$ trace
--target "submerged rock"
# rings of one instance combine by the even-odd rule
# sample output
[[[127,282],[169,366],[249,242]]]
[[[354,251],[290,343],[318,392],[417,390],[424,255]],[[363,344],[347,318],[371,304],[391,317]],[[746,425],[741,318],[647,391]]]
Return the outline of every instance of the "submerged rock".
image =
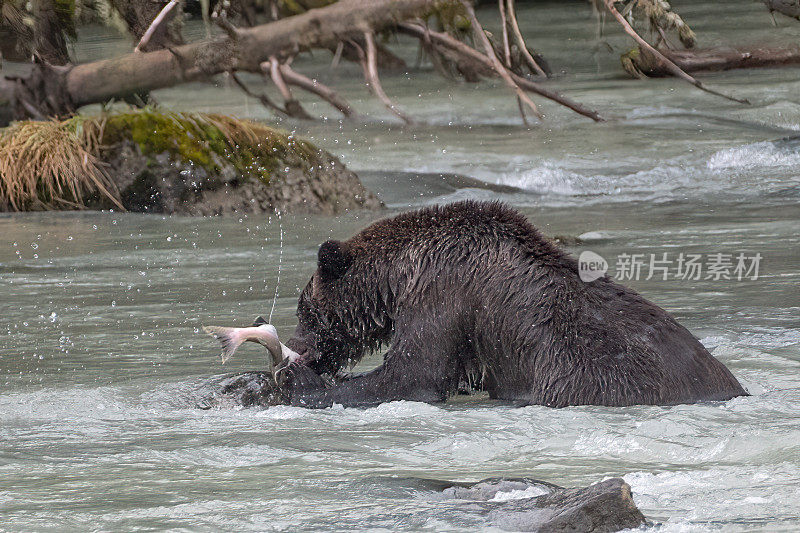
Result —
[[[456,483],[433,480],[407,480],[422,489],[435,490],[434,494],[441,498],[442,506],[454,500],[461,504],[459,511],[476,517],[487,526],[509,531],[531,531],[542,532],[565,531],[603,533],[638,527],[648,523],[633,501],[630,486],[620,478],[611,478],[586,487],[564,488],[554,484],[527,478],[493,478],[474,483]]]
[[[310,212],[332,214],[351,209],[377,209],[383,205],[377,197],[363,186],[359,179],[332,155],[293,135],[259,123],[214,114],[165,112],[146,109],[93,117],[77,116],[63,121],[19,122],[0,132],[0,210],[21,211],[51,209],[121,209],[138,212],[192,215],[219,215],[233,213]]]
[[[639,527],[645,523],[645,518],[633,501],[630,486],[620,478],[613,478],[582,488],[563,488],[539,482],[531,482],[529,487],[550,486],[550,492],[529,498],[513,499],[488,504],[488,523],[502,529],[516,531],[590,531],[595,533],[610,532]],[[497,500],[498,492],[491,498]]]

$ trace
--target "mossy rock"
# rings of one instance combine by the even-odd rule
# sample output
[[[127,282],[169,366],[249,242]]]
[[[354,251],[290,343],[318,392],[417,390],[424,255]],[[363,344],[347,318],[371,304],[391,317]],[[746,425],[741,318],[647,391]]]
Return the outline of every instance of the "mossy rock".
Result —
[[[164,112],[147,107],[141,110],[90,117],[78,116],[62,121],[16,123],[0,134],[0,147],[13,148],[18,158],[0,158],[0,209],[17,210],[87,208],[120,208],[132,211],[202,215],[250,212],[294,211],[334,213],[349,209],[378,208],[383,205],[334,156],[289,133],[255,122],[215,114]],[[57,158],[43,156],[58,152]]]

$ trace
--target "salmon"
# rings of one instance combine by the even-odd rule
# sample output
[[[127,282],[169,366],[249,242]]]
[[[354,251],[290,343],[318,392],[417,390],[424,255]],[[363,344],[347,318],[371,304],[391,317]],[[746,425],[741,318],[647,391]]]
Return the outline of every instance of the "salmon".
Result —
[[[251,327],[235,327],[203,326],[203,330],[219,340],[222,346],[221,360],[223,364],[227,361],[244,342],[252,342],[260,344],[266,347],[272,358],[273,366],[276,366],[286,358],[291,364],[301,356],[279,341],[276,328],[272,325],[267,323],[262,317],[258,317]]]

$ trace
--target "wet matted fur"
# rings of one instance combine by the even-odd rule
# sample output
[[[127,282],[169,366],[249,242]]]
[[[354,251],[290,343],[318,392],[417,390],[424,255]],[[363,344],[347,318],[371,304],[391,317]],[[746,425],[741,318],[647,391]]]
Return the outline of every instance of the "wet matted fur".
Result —
[[[385,343],[390,346],[380,368],[329,387],[317,387],[307,379],[293,380],[291,367],[284,374],[293,404],[320,408],[335,403],[352,406],[372,405],[391,400],[445,401],[468,374],[480,375],[482,387],[494,398],[557,407],[585,404],[615,406],[642,404],[663,405],[729,399],[746,393],[727,368],[714,358],[693,335],[664,310],[606,276],[590,283],[580,280],[577,261],[538,232],[523,215],[501,203],[466,201],[443,206],[429,207],[376,222],[347,241],[327,241],[319,249],[318,268],[299,298],[297,330],[287,344],[303,356],[301,363],[320,373],[335,373]]]

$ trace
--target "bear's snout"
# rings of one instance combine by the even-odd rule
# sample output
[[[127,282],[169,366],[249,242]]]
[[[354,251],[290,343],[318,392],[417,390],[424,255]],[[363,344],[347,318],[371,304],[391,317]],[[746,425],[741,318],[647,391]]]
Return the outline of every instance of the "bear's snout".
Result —
[[[303,330],[301,326],[298,326],[291,338],[287,341],[286,346],[297,353],[301,357],[296,361],[302,363],[308,362],[315,350],[313,349],[314,345],[313,335],[309,332]]]

